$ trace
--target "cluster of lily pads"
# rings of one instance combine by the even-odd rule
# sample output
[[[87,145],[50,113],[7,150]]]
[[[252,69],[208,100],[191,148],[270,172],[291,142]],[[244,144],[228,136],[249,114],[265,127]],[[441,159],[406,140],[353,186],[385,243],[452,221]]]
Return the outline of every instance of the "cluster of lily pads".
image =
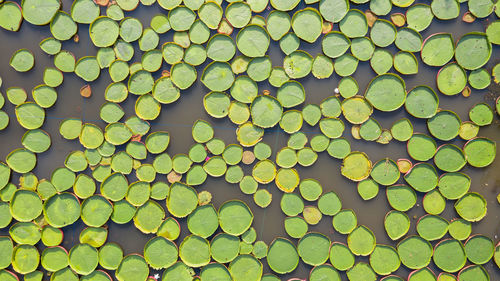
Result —
[[[500,248],[489,236],[471,235],[473,223],[486,217],[486,201],[480,193],[470,192],[471,178],[460,170],[467,165],[479,168],[488,167],[495,159],[497,143],[479,135],[480,127],[490,125],[500,110],[498,98],[493,109],[487,102],[473,105],[466,122],[452,111],[440,109],[438,94],[426,84],[407,90],[404,77],[418,73],[418,54],[425,65],[441,68],[435,82],[440,94],[469,96],[473,90],[482,90],[500,81],[500,63],[490,69],[485,67],[492,54],[492,44],[500,44],[500,0],[435,0],[429,5],[407,0],[262,0],[233,1],[175,0],[74,0],[68,14],[59,0],[23,0],[21,4],[0,0],[0,27],[15,32],[24,24],[49,25],[52,36],[40,42],[40,48],[53,58],[54,66],[44,69],[42,84],[32,88],[30,99],[22,86],[5,89],[7,100],[15,106],[16,122],[26,130],[21,145],[0,162],[0,229],[8,228],[9,236],[0,237],[0,280],[41,281],[48,273],[51,281],[94,280],[146,281],[155,279],[149,269],[162,270],[162,280],[197,280],[274,281],[296,269],[300,261],[312,267],[308,280],[340,280],[344,273],[350,281],[398,281],[404,278],[391,274],[403,266],[411,270],[409,281],[490,281],[489,273],[481,266],[493,259],[500,267]],[[104,128],[76,117],[61,121],[59,131],[63,139],[79,141],[83,149],[69,153],[63,166],[53,170],[50,179],[39,179],[32,171],[51,145],[51,138],[43,129],[47,110],[57,102],[57,89],[72,72],[88,84],[107,72],[113,82],[106,88],[99,118],[108,124]],[[186,154],[167,154],[171,135],[164,131],[150,132],[150,123],[161,115],[162,105],[174,103],[196,82],[200,69],[201,81],[208,90],[202,101],[206,112],[213,118],[229,118],[235,126],[238,144],[226,144],[207,120],[198,120],[191,126],[194,143]],[[379,243],[370,228],[358,224],[355,211],[343,208],[341,200],[334,191],[324,189],[318,180],[300,177],[295,166],[311,167],[323,151],[337,162],[342,175],[355,183],[362,200],[376,198],[382,185],[391,210],[383,220],[387,236],[398,243],[396,247]],[[279,204],[286,217],[282,224],[288,237],[276,237],[269,245],[258,239],[252,209],[242,201],[230,200],[217,207],[211,204],[212,194],[195,190],[209,177],[223,177],[253,199],[257,207],[266,208],[274,201],[269,189],[277,188],[282,191]],[[386,144],[392,141],[405,142],[410,159],[381,159],[373,163],[365,153],[351,150],[350,142],[343,136],[347,126],[355,139]],[[120,245],[108,241],[108,223],[133,224],[140,232],[153,235],[141,253],[125,255]],[[485,29],[454,39],[450,33],[436,33],[424,39],[421,34],[436,20],[456,20],[462,7],[469,8],[462,19],[467,22],[488,18],[492,19]],[[337,90],[319,104],[306,104],[306,91],[298,80],[311,74],[318,79],[340,78]],[[90,40],[98,48],[97,55],[77,58],[63,47],[65,40],[78,41],[78,25],[88,25]],[[33,53],[26,48],[13,53],[9,64],[16,72],[30,71],[36,62]],[[160,5],[162,12],[152,17],[148,27],[126,14],[140,5]],[[271,146],[261,141],[267,129],[280,127],[288,136],[287,146],[273,152]],[[376,75],[362,94],[352,75],[362,62],[369,62]],[[87,227],[79,234],[79,242],[67,250],[61,246],[65,228],[81,220]],[[374,110],[385,112],[404,110],[413,117],[396,120],[385,130],[373,116]],[[330,219],[336,233],[347,236],[347,244],[333,241],[325,234],[308,230],[324,219]],[[418,194],[424,194],[422,205],[426,213],[415,224],[417,235],[407,235],[412,222],[406,213],[417,205]],[[285,56],[281,66],[274,66],[267,53],[274,40]],[[449,200],[453,202],[458,217],[450,221],[440,216]],[[128,98],[135,100],[135,112],[125,120],[126,113],[119,104]],[[322,52],[314,56],[300,49],[300,44],[321,44]],[[426,121],[428,133],[415,133],[410,119]],[[0,109],[0,130],[9,126],[9,115]],[[301,131],[305,123],[320,130],[314,137]],[[81,88],[80,94],[87,99],[92,97],[91,83]],[[185,221],[190,234],[182,238],[179,220]],[[270,83],[274,91],[259,91],[260,83]],[[158,45],[165,34],[173,34],[173,41]],[[142,52],[140,63],[131,60],[138,49]],[[465,141],[463,148],[447,142],[458,139]],[[438,276],[428,266],[431,262],[442,271]],[[273,273],[263,274],[264,261]],[[394,45],[399,50],[394,56],[388,47]],[[244,166],[252,167],[251,175],[245,175]],[[6,103],[1,93],[0,108]]]

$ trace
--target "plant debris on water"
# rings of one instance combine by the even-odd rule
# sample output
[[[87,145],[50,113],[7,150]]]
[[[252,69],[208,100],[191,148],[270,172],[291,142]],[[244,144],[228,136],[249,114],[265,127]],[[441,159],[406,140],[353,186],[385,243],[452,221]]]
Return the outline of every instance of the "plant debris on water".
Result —
[[[496,141],[484,136],[484,129],[497,124],[500,111],[499,84],[500,2],[488,0],[432,0],[430,4],[407,0],[113,0],[42,0],[0,1],[0,37],[19,36],[32,25],[48,36],[39,42],[41,52],[20,46],[13,54],[1,54],[10,60],[0,74],[0,131],[12,126],[24,131],[21,141],[0,163],[0,280],[60,281],[85,280],[153,281],[230,280],[241,281],[304,280],[297,267],[310,269],[308,280],[394,281],[398,280],[425,281],[488,281],[500,265],[500,243],[497,238],[475,233],[475,226],[489,214],[486,195],[471,186],[470,168],[486,168],[496,160]],[[45,152],[57,150],[58,137],[46,133],[48,120],[54,118],[51,108],[69,98],[78,99],[78,94],[98,107],[99,116],[65,117],[59,121],[58,134],[79,147],[68,153],[63,164],[46,163]],[[185,91],[195,89],[203,100],[197,105],[208,114],[191,124],[191,139],[179,140],[175,133],[153,129],[163,113],[178,105]],[[363,202],[384,196],[389,210],[374,217],[384,227],[385,233],[374,233],[340,197],[341,188],[355,188]],[[110,238],[120,234],[112,233],[111,224],[132,226],[149,238],[142,251],[131,253]],[[351,185],[340,186],[308,177],[324,153]],[[497,96],[469,106],[468,116],[460,116],[442,102],[485,94],[487,90]],[[362,144],[382,148],[397,142],[405,146],[406,158],[370,158]],[[240,189],[245,201],[229,198],[216,189],[199,190],[211,178],[220,178]],[[262,228],[259,208],[281,209],[281,221],[271,222],[282,228],[280,236]],[[333,82],[331,90],[318,105],[309,101],[315,94],[303,87],[313,79]],[[429,26],[444,21],[479,28],[457,36],[444,29],[430,35]],[[44,82],[28,90],[25,85],[11,85],[7,71]],[[280,148],[264,142],[265,136],[276,131],[287,137],[286,147]],[[372,68],[369,85],[359,85],[353,75],[359,69]],[[414,85],[413,77],[423,70],[437,73],[424,84]],[[173,141],[191,144],[188,151],[174,151],[168,146]],[[236,143],[221,137],[220,125],[230,128]],[[66,79],[81,81],[80,89],[62,89]],[[48,179],[36,175],[40,165],[53,169]],[[315,226],[326,221],[331,230],[321,234]],[[3,133],[3,143],[20,142]],[[78,58],[80,45],[93,44]],[[407,214],[412,209],[424,210],[419,217]],[[146,13],[148,21],[136,18],[137,12]],[[275,238],[264,242],[263,231]],[[105,80],[108,84],[103,92],[98,90]],[[77,233],[73,229],[78,225],[86,226]],[[97,105],[102,96],[106,102]]]

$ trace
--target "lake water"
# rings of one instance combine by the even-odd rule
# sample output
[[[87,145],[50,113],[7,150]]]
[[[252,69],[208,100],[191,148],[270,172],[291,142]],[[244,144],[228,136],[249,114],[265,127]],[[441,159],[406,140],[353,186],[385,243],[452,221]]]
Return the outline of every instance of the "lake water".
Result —
[[[38,156],[38,165],[33,172],[40,178],[49,178],[52,170],[63,165],[66,155],[71,151],[81,149],[78,141],[67,141],[58,134],[59,123],[65,118],[76,117],[104,128],[105,123],[99,119],[99,108],[104,102],[104,90],[111,81],[106,69],[101,71],[99,79],[91,84],[93,94],[90,99],[82,98],[78,91],[85,83],[73,73],[64,75],[64,83],[57,88],[58,98],[57,103],[46,111],[47,117],[43,128],[51,135],[52,143],[50,150]],[[43,83],[42,76],[44,68],[53,65],[53,59],[42,51],[37,44],[44,39],[51,36],[48,26],[38,27],[24,22],[19,32],[15,33],[0,29],[0,76],[3,80],[2,93],[9,87],[20,86],[30,92],[33,87]],[[191,137],[191,126],[196,119],[208,120],[215,128],[215,136],[224,140],[226,144],[237,143],[235,134],[236,126],[226,118],[220,120],[210,117],[203,108],[203,96],[210,91],[197,81],[191,88],[182,92],[179,100],[172,104],[163,106],[159,118],[151,123],[151,131],[165,130],[170,133],[171,141],[167,152],[172,156],[178,153],[186,153],[194,142]],[[358,224],[366,225],[375,233],[378,243],[396,245],[386,234],[383,225],[384,215],[391,210],[385,196],[385,188],[381,187],[377,198],[364,202],[357,193],[356,184],[340,175],[341,160],[334,160],[324,151],[313,166],[307,168],[297,167],[301,178],[314,178],[320,181],[325,192],[334,190],[342,200],[343,208],[353,209],[357,213]],[[206,190],[213,194],[213,203],[217,207],[229,199],[241,199],[251,207],[255,217],[253,225],[257,231],[259,239],[269,244],[277,236],[287,237],[283,225],[285,215],[281,212],[279,204],[282,192],[272,183],[266,187],[273,194],[273,202],[264,210],[255,205],[252,196],[243,194],[236,185],[227,183],[223,178],[210,178],[202,185],[197,187],[197,191]],[[482,193],[488,203],[488,214],[482,221],[473,224],[472,234],[480,233],[499,241],[500,227],[500,206],[495,198],[500,191],[500,163],[497,159],[493,164],[483,170],[466,166],[462,171],[472,177],[471,191]],[[487,90],[474,90],[468,99],[460,95],[450,97],[439,94],[440,108],[453,110],[464,120],[468,120],[468,111],[476,103],[485,101],[492,105],[500,93],[500,85],[491,85]],[[388,145],[353,139],[347,128],[343,135],[350,141],[353,150],[365,151],[373,162],[385,157],[395,159],[408,157],[405,144],[394,140]],[[142,253],[145,244],[153,235],[142,235],[132,224],[120,225],[109,222],[109,240],[119,243],[126,253]],[[467,11],[467,5],[462,3],[460,18],[450,21],[434,20],[430,27],[421,33],[424,39],[435,32],[452,32],[455,40],[467,32],[484,30],[488,21],[494,20],[495,16],[469,24],[461,21],[461,16]],[[317,80],[310,75],[300,80],[307,92],[306,103],[318,104],[325,98],[332,95],[340,77],[335,75],[325,80]],[[11,150],[21,147],[20,141],[25,131],[15,121],[14,106],[7,102],[4,109],[11,117],[10,125],[0,133],[0,159],[4,159]],[[80,39],[77,44],[71,40],[63,43],[63,48],[74,53],[77,58],[96,55],[97,50],[88,38],[88,25],[79,25],[78,35]],[[403,77],[408,91],[416,85],[429,85],[437,91],[435,78],[439,68],[432,68],[422,63],[418,54],[419,64],[419,74]],[[17,73],[9,65],[10,56],[19,48],[29,48],[35,55],[35,67],[27,73]],[[392,113],[375,112],[374,116],[386,130],[396,120],[405,117],[410,119],[416,132],[427,132],[426,123],[407,115],[403,107]],[[275,128],[266,131],[263,141],[273,148],[273,160],[277,151],[286,145],[289,135]],[[308,230],[321,232],[329,236],[332,241],[346,242],[346,236],[333,231],[331,217],[324,216],[320,223]],[[354,77],[358,81],[361,94],[375,74],[368,62],[360,62]],[[125,15],[139,18],[145,27],[149,26],[149,19],[162,10],[155,4],[152,8],[143,6]],[[63,246],[68,249],[78,241],[78,235],[85,225],[81,221],[64,229],[65,235]],[[496,114],[493,124],[480,129],[479,135],[500,141],[499,118]],[[416,233],[415,226],[417,219],[426,213],[422,207],[422,196],[420,193],[416,206],[407,213],[412,223],[409,234]],[[301,262],[293,273],[281,277],[283,281],[293,277],[307,278],[311,267]],[[268,51],[274,66],[281,65],[284,56],[275,42]],[[133,115],[136,96],[131,95],[122,105],[128,118]],[[491,276],[491,280],[500,280],[500,271],[491,260],[485,266]],[[300,48],[314,55],[321,51],[320,45],[301,42]],[[453,202],[448,201],[442,216],[449,220],[458,217],[453,208]],[[492,58],[486,67],[490,70],[493,65],[500,62],[500,46],[494,46]],[[319,129],[311,127],[305,123],[302,129],[309,136],[319,133]],[[266,83],[259,83],[259,91],[269,89],[273,95],[277,90]],[[188,233],[184,220],[180,220],[182,232],[179,242]],[[402,265],[395,274],[406,277],[409,271]],[[172,35],[160,35],[160,44],[171,41]],[[69,12],[71,1],[63,0],[63,10]],[[140,61],[140,52],[135,42],[136,53],[132,61]],[[155,78],[159,77],[162,70],[170,68],[164,63],[161,70],[155,74]],[[243,167],[246,175],[251,174],[251,165]],[[199,78],[206,63],[197,68]],[[441,271],[431,264],[430,268],[437,274]],[[462,146],[464,141],[455,139],[454,144]],[[392,45],[389,49],[393,54],[398,51]],[[359,9],[365,11],[368,7],[362,4]],[[0,235],[7,233],[7,229],[1,229]],[[356,260],[368,262],[368,257]],[[342,272],[342,278],[347,280],[346,274]],[[271,272],[264,262],[266,272]],[[18,175],[12,181],[18,183]],[[161,180],[165,180],[164,176],[159,176]],[[395,7],[392,12],[399,11]]]

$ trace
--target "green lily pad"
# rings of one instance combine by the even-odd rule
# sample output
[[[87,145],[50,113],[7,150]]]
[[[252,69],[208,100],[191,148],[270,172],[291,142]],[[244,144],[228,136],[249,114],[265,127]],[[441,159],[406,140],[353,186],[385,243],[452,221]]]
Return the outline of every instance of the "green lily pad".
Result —
[[[119,35],[120,29],[119,25],[112,19],[108,17],[102,16],[97,18],[90,24],[89,31],[90,37],[93,43],[97,47],[108,47],[113,45],[116,41]]]
[[[468,260],[475,264],[482,264],[486,263],[493,257],[495,248],[492,240],[484,235],[472,235],[465,243],[465,252]]]
[[[483,196],[477,193],[467,193],[458,200],[455,204],[455,209],[460,216],[464,219],[471,222],[480,221],[486,214],[487,208],[487,204]]]
[[[434,116],[437,112],[439,103],[439,99],[433,89],[427,86],[417,86],[410,91],[407,96],[405,103],[405,108],[408,113],[415,117],[420,118],[430,118]]]
[[[406,14],[407,22],[409,27],[414,29],[419,32],[424,30],[430,25],[432,21],[434,16],[430,6],[422,3],[418,3],[409,7]]]
[[[397,270],[400,266],[400,262],[398,254],[394,248],[387,245],[379,244],[375,246],[375,250],[371,253],[369,261],[370,261],[370,265],[375,272],[380,275],[388,275]]]
[[[22,6],[23,16],[25,20],[34,25],[45,25],[49,23],[55,15],[61,6],[60,1],[56,0],[42,1],[44,0],[28,0],[22,2]]]
[[[442,241],[435,246],[433,257],[433,261],[438,267],[444,271],[453,273],[458,271],[465,265],[466,261],[466,255],[464,247],[460,241],[452,239],[448,239]]]
[[[431,4],[432,13],[433,13],[436,18],[443,20],[448,20],[453,19],[458,17],[460,12],[460,4],[458,1],[440,0],[432,3]]]
[[[431,134],[435,137],[440,140],[446,141],[450,140],[454,138],[458,135],[460,126],[461,125],[461,121],[459,117],[455,112],[446,110],[442,110],[433,117],[427,121],[427,126]]]
[[[26,149],[21,148],[14,150],[7,155],[6,159],[6,163],[9,167],[11,169],[16,172],[21,173],[25,173],[29,172],[35,168],[37,162],[36,155],[32,152]]]
[[[322,27],[322,18],[320,14],[316,9],[311,8],[307,8],[302,10],[297,11],[293,16],[292,21],[292,28],[296,35],[303,40],[307,42],[311,43],[315,42],[317,38],[321,35]]]
[[[147,263],[143,257],[136,254],[132,254],[124,257],[116,271],[116,276],[118,280],[123,281],[142,280],[140,281],[146,280],[149,274],[149,269]]]
[[[351,41],[347,36],[340,32],[336,31],[333,31],[326,34],[323,38],[321,43],[323,52],[325,55],[331,58],[336,58],[341,56],[348,50],[351,45]]]
[[[20,49],[13,54],[10,60],[10,66],[19,72],[24,72],[28,71],[33,68],[35,61],[34,57],[31,51],[27,49]],[[0,12],[1,13],[3,9]]]
[[[346,245],[339,242],[333,242],[330,249],[330,261],[333,266],[337,269],[343,271],[350,269],[354,265],[355,261],[355,256],[354,256]]]
[[[355,9],[350,9],[342,19],[339,24],[340,30],[343,33],[348,37],[351,38],[363,37],[368,31],[368,25],[367,20],[365,15],[362,11]]]
[[[332,222],[334,229],[338,232],[342,234],[348,234],[350,233],[356,228],[357,224],[357,219],[356,215],[353,210],[347,209],[343,210],[342,210],[335,215],[334,216]]]
[[[230,201],[226,201],[219,209],[219,223],[223,231],[229,234],[233,235],[238,236],[244,233],[251,225],[253,221],[253,214],[246,204],[241,201],[235,200]]]
[[[50,24],[50,28],[51,32],[55,39],[62,41],[70,40],[77,32],[77,25],[74,21],[70,15],[63,11],[58,11],[52,20]]]
[[[198,11],[198,15],[201,21],[205,23],[210,29],[217,29],[222,18],[223,11],[221,7],[218,3],[210,1],[202,5]]]
[[[32,102],[26,102],[17,106],[15,110],[16,116],[18,121],[21,126],[28,130],[33,129],[37,129],[42,126],[45,120],[45,112],[43,108],[36,104]]]
[[[371,266],[363,262],[358,262],[360,263],[355,264],[352,268],[347,271],[347,275],[350,281],[351,280],[358,280],[375,281],[377,277],[376,278],[376,274],[371,267]]]
[[[69,253],[69,264],[72,269],[77,273],[81,275],[88,275],[94,271],[98,264],[98,251],[93,247],[87,244],[78,244],[73,246]]]
[[[446,95],[455,95],[459,93],[463,90],[466,85],[467,81],[467,77],[465,72],[462,67],[455,63],[450,63],[441,68],[437,76],[437,85],[440,92]]]
[[[298,266],[299,260],[299,255],[296,248],[294,244],[288,240],[284,238],[278,237],[270,244],[267,256],[267,261],[270,268],[275,272],[279,274],[285,274],[293,271]]]
[[[474,70],[469,74],[468,81],[471,87],[479,90],[487,88],[491,83],[491,79],[490,75],[486,69],[482,68],[476,70]]]
[[[231,262],[229,266],[229,270],[234,281],[256,281],[261,280],[263,268],[262,270],[262,265],[254,256],[244,254],[239,256]]]
[[[458,276],[459,280],[469,281],[475,280],[482,281],[486,281],[490,279],[488,272],[481,266],[479,265],[472,265],[466,267],[459,272]]]
[[[397,182],[400,176],[400,173],[397,166],[396,162],[389,158],[385,158],[378,161],[374,164],[370,174],[373,179],[378,183],[386,186],[391,185]]]
[[[249,57],[260,57],[264,56],[267,51],[270,41],[269,36],[265,29],[260,26],[256,25],[248,25],[239,31],[236,39],[236,43],[239,51],[243,54]]]
[[[278,100],[272,97],[262,95],[264,96],[259,96],[253,100],[251,107],[251,114],[254,124],[260,127],[265,128],[270,128],[276,125],[280,121],[283,110],[281,105]]]
[[[329,258],[330,248],[330,239],[324,235],[320,233],[314,232],[310,232],[301,238],[298,243],[297,247],[299,256],[300,256],[304,263],[315,266],[323,264]]]
[[[395,44],[400,50],[408,52],[419,52],[421,49],[423,41],[422,37],[420,33],[414,29],[410,27],[402,27],[397,33],[396,37]],[[417,4],[413,6],[418,6]]]
[[[402,263],[407,267],[411,269],[418,269],[423,268],[429,264],[433,253],[433,249],[430,243],[422,238],[418,236],[409,236],[401,241],[397,246],[397,250]]]
[[[73,224],[80,216],[81,209],[79,201],[76,196],[69,193],[61,193],[53,196],[48,199],[44,204],[43,209],[43,213],[46,220],[51,226],[58,228]],[[64,212],[59,211],[64,209]]]
[[[231,280],[231,276],[227,268],[223,265],[215,263],[212,263],[203,267],[200,273],[200,278],[205,279],[211,280],[214,279],[219,279],[222,281],[227,281]]]
[[[14,2],[8,1],[0,5],[0,18],[3,20],[0,20],[0,27],[10,31],[14,31],[14,32],[18,31],[22,22],[23,18],[21,6]]]
[[[41,234],[40,229],[35,223],[31,222],[17,222],[10,227],[9,232],[10,237],[18,244],[36,245],[41,238]]]
[[[417,74],[418,70],[418,62],[415,56],[411,52],[401,51],[394,56],[394,67],[398,72],[402,74],[407,75]]]
[[[42,253],[41,258],[41,264],[43,268],[51,272],[55,272],[61,270],[69,265],[68,252],[63,248],[59,246],[55,247],[46,248]]]
[[[196,191],[191,187],[187,185],[183,184],[179,182],[175,182],[170,189],[169,195],[167,199],[167,208],[171,214],[177,217],[185,217],[194,211],[198,203],[198,196]]]
[[[359,195],[360,195],[363,200],[370,200],[376,197],[379,191],[379,186],[377,182],[372,179],[368,178],[358,182],[357,189]]]
[[[231,70],[231,68],[229,64],[225,62],[212,62],[205,68],[202,75],[201,80],[206,87],[213,91],[224,91],[230,88],[234,81],[234,75]]]
[[[33,89],[32,94],[34,100],[37,104],[43,108],[48,108],[52,107],[55,103],[57,99],[57,94],[56,90],[51,87],[47,85],[39,85]],[[54,69],[53,70],[60,73],[58,70]]]
[[[480,168],[481,167],[485,167],[491,164],[494,160],[496,153],[496,144],[492,141],[487,138],[474,138],[466,143],[464,146],[464,151],[468,162],[471,166]]]
[[[404,178],[407,183],[417,191],[422,192],[427,192],[433,189],[437,186],[438,182],[438,177],[437,173],[435,169],[432,165],[425,163],[418,163],[412,167],[412,169],[405,174]]]
[[[468,70],[473,70],[478,69],[487,63],[491,55],[492,51],[492,47],[485,33],[473,32],[464,35],[457,43],[455,54],[455,58],[458,64],[464,68]]]
[[[297,50],[293,52],[285,57],[283,62],[283,66],[287,75],[292,79],[296,79],[301,78],[307,76],[311,72],[313,63],[313,59],[311,55],[304,51]]]
[[[431,35],[425,39],[422,46],[421,55],[422,61],[426,64],[432,66],[443,66],[453,58],[455,52],[455,48],[453,39],[451,34],[447,33],[437,33],[432,35]],[[449,0],[440,0],[440,2],[447,1]]]
[[[479,103],[474,106],[474,107],[470,109],[469,113],[469,117],[472,122],[479,126],[484,126],[488,125],[492,123],[494,117],[494,113],[492,109],[488,104],[484,103]]]
[[[351,180],[356,181],[360,181],[364,179],[369,176],[370,172],[371,172],[372,166],[371,162],[367,156],[367,155],[361,152],[350,152],[343,160],[341,170],[341,174]]]
[[[393,23],[389,21],[381,19],[377,19],[373,25],[370,31],[370,37],[374,44],[379,47],[386,47],[393,43],[396,38],[396,28]]]
[[[200,206],[191,213],[188,218],[187,222],[189,231],[196,235],[206,238],[210,236],[217,230],[218,226],[218,215],[214,207],[210,204],[208,205]]]
[[[438,149],[434,157],[434,161],[436,166],[440,169],[447,172],[456,172],[460,170],[466,163],[466,159],[463,151],[458,147],[454,145],[449,144],[445,144]]]
[[[365,122],[370,117],[373,112],[373,108],[371,104],[365,99],[361,97],[355,96],[345,99],[342,103],[342,114],[350,123],[355,124],[361,124]]]
[[[12,252],[12,268],[17,272],[24,275],[32,272],[36,270],[39,264],[40,255],[38,251],[34,246],[28,245],[17,245]]]
[[[378,48],[376,49],[375,49],[370,60],[370,65],[373,70],[379,75],[387,73],[392,67],[393,65],[393,57],[392,53],[386,50],[387,49]]]
[[[377,109],[383,111],[393,111],[397,109],[403,105],[405,101],[406,97],[406,89],[405,84],[402,78],[395,74],[385,74],[378,76],[371,81],[365,93],[365,98]]]
[[[42,202],[39,196],[35,192],[27,190],[17,190],[14,194],[11,200],[10,205],[10,210],[12,217],[18,221],[23,222],[28,222],[33,220],[39,216],[42,212]]]
[[[441,239],[448,231],[448,226],[449,224],[447,220],[439,216],[435,215],[427,214],[419,219],[417,223],[417,228],[416,226],[417,231],[420,236],[428,241],[431,241]]]
[[[384,221],[384,225],[387,235],[393,240],[399,239],[405,235],[409,230],[410,226],[410,220],[408,216],[403,212],[392,210],[385,215]]]
[[[109,219],[113,211],[113,207],[110,202],[103,197],[99,195],[94,195],[84,200],[82,204],[81,215],[82,221],[87,225],[93,227],[100,227],[106,223]]]
[[[373,251],[375,247],[376,239],[374,235],[371,230],[366,227],[362,225],[354,229],[348,236],[347,240],[349,249],[351,250],[353,254],[360,256],[365,256],[369,255]]]
[[[155,233],[159,228],[165,216],[165,213],[163,209],[159,204],[152,200],[148,200],[148,201],[138,208],[133,219],[134,219],[134,223],[135,227],[144,233]]]
[[[414,271],[410,273],[408,280],[410,281],[421,280],[436,280],[436,277],[434,273],[431,269],[427,268],[423,268]]]
[[[209,242],[205,239],[201,237],[194,235],[188,235],[182,242],[179,247],[179,256],[183,262],[187,265],[191,267],[200,267],[204,266],[208,264],[210,260],[210,247]]]

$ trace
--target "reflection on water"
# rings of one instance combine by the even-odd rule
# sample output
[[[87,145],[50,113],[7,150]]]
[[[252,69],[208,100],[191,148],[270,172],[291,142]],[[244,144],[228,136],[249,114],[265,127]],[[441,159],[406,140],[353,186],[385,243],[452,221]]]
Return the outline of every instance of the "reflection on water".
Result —
[[[85,84],[75,74],[64,74],[65,81],[57,90],[59,94],[57,104],[47,111],[47,119],[43,128],[52,136],[52,148],[38,157],[40,163],[34,171],[40,178],[49,178],[52,170],[56,167],[64,165],[64,158],[70,151],[80,149],[78,142],[65,140],[58,135],[58,126],[61,120],[68,117],[77,117],[104,127],[105,123],[98,118],[100,105],[104,102],[104,89],[111,82],[107,70],[103,70],[99,79],[91,84],[93,93],[91,99],[84,99],[79,94],[79,88]],[[45,67],[52,65],[52,58],[41,51],[38,45],[41,40],[51,35],[48,27],[36,27],[24,22],[19,33],[13,33],[0,29],[0,75],[3,79],[2,91],[12,86],[21,86],[29,92],[34,86],[42,83],[42,73]],[[166,130],[171,134],[171,143],[167,151],[172,155],[186,152],[193,143],[191,136],[191,126],[196,119],[205,119],[215,126],[216,136],[228,143],[236,143],[235,132],[236,127],[228,119],[216,120],[204,112],[202,98],[208,91],[200,82],[196,82],[189,90],[183,91],[179,100],[173,104],[162,106],[162,112],[158,119],[151,123],[151,131]],[[332,159],[325,152],[320,154],[317,163],[309,168],[297,167],[301,178],[314,178],[320,181],[325,192],[334,190],[342,200],[343,208],[350,208],[356,212],[359,224],[367,225],[375,234],[378,242],[396,246],[387,236],[383,227],[383,218],[390,209],[385,197],[385,189],[381,188],[379,195],[370,201],[363,201],[356,192],[356,184],[340,176],[340,161]],[[268,208],[262,209],[256,206],[251,196],[242,194],[237,185],[229,184],[220,178],[216,179],[211,178],[196,190],[208,190],[214,195],[213,203],[217,207],[227,200],[237,198],[246,202],[252,209],[255,216],[254,225],[258,234],[258,239],[270,243],[275,236],[286,236],[283,225],[285,215],[281,212],[279,204],[281,193],[273,184],[266,186],[273,196],[273,202]],[[495,198],[500,191],[500,161],[497,160],[486,169],[464,168],[463,172],[471,176],[472,180],[471,190],[481,193],[488,202],[488,214],[481,222],[473,224],[473,233],[481,233],[498,240],[497,236],[500,232],[500,207]],[[475,103],[485,101],[492,105],[495,97],[500,94],[500,87],[493,85],[489,89],[480,91],[474,90],[468,99],[459,95],[451,97],[439,94],[441,108],[455,111],[464,121],[468,119],[468,111]],[[366,152],[374,162],[386,156],[395,159],[408,157],[404,143],[393,141],[387,145],[352,139],[349,129],[343,134],[351,143],[352,149]],[[109,223],[109,241],[119,242],[127,254],[136,252],[141,253],[145,244],[152,236],[140,233],[132,224],[120,225]],[[339,80],[337,76],[324,80],[317,80],[309,76],[299,80],[304,85],[307,95],[306,103],[317,103],[331,95]],[[486,21],[477,21],[471,24],[456,20],[449,22],[435,20],[430,27],[422,33],[423,39],[435,32],[444,31],[453,33],[455,40],[467,32],[484,30]],[[0,159],[4,159],[9,152],[18,147],[24,130],[12,120],[8,128],[0,132]],[[10,55],[19,48],[29,48],[35,55],[35,68],[27,73],[17,73],[8,66]],[[63,48],[72,51],[77,58],[88,55],[96,55],[97,49],[89,42],[87,25],[79,25],[79,43],[70,41],[63,43]],[[426,66],[419,60],[419,75],[404,76],[408,90],[418,85],[429,85],[436,90],[435,79],[438,69]],[[410,118],[416,132],[427,132],[425,122],[408,116],[402,108],[394,112],[388,113],[375,112],[374,116],[385,129],[389,128],[394,121],[404,117]],[[263,141],[272,146],[274,158],[276,151],[285,146],[288,138],[287,134],[275,128],[267,130]],[[346,242],[346,236],[334,233],[330,217],[325,217],[318,225],[310,227],[309,231],[319,231],[329,236],[332,241]],[[375,74],[370,68],[369,62],[360,62],[354,77],[359,83],[361,94]],[[145,27],[149,25],[149,19],[161,10],[156,5],[153,7],[141,7],[128,15],[141,19]],[[84,225],[80,223],[65,229],[64,247],[69,248],[78,241],[78,236]],[[497,114],[493,124],[480,130],[480,134],[496,141],[500,140],[499,120]],[[411,234],[415,233],[415,223],[425,212],[422,207],[422,197],[420,193],[417,205],[407,213],[412,220]],[[272,44],[269,51],[274,66],[281,65],[284,57],[277,44]],[[307,278],[311,267],[302,264],[291,274],[284,276],[283,280],[292,277]],[[136,97],[131,95],[122,105],[128,118],[133,114]],[[491,260],[485,267],[491,275],[491,280],[500,280],[500,271]],[[314,55],[321,51],[320,45],[301,42],[300,48]],[[494,46],[492,58],[486,67],[490,68],[500,61],[500,46]],[[450,220],[456,217],[452,202],[448,202],[442,217]],[[304,123],[303,130],[310,138],[319,132],[318,128],[313,128]],[[259,83],[259,90],[269,89],[273,95],[276,90],[267,83]],[[15,118],[13,105],[6,103],[4,109],[11,117]],[[408,270],[402,265],[396,274],[407,277]],[[171,36],[160,35],[160,45],[171,40]],[[70,1],[63,1],[65,12],[70,10]],[[181,239],[188,233],[183,221]],[[244,166],[245,174],[251,174],[251,166]],[[165,64],[154,76],[158,78],[162,70],[168,68]],[[140,61],[138,47],[133,61]],[[462,146],[464,142],[456,139],[455,144]],[[394,55],[397,51],[395,47],[389,47]],[[441,272],[435,266],[430,267],[435,272]],[[200,74],[206,63],[197,69]],[[467,6],[462,4],[462,16]],[[366,10],[368,6],[364,5],[359,9]],[[366,257],[358,260],[368,262]],[[271,272],[266,266],[265,272]]]

